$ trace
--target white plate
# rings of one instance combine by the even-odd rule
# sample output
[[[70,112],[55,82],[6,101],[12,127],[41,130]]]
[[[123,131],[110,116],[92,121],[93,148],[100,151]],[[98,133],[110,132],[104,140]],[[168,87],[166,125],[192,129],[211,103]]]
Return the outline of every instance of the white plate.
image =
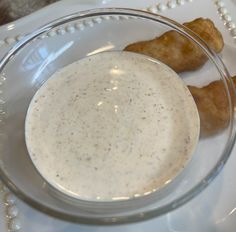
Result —
[[[194,199],[179,209],[164,216],[152,220],[129,225],[113,226],[89,226],[74,224],[58,220],[38,212],[28,206],[19,200],[18,201],[20,212],[20,217],[22,224],[22,231],[47,232],[52,232],[56,231],[65,232],[69,231],[72,232],[78,231],[89,232],[105,231],[112,232],[152,231],[171,232],[196,232],[203,231],[211,232],[224,231],[231,232],[235,231],[236,225],[236,184],[235,180],[236,154],[236,147],[231,156],[224,169],[208,188]],[[15,22],[0,27],[0,54],[2,55],[22,36],[28,33],[37,27],[46,23],[51,20],[64,15],[82,10],[98,7],[129,7],[143,9],[156,4],[156,0],[151,0],[147,1],[143,0],[130,1],[120,0],[65,0],[47,7],[33,14]],[[220,2],[216,7],[215,1],[197,0],[192,2],[184,0],[168,1],[163,0],[158,2],[165,4],[161,6],[176,6],[173,8],[168,7],[165,11],[157,12],[166,16],[182,22],[191,20],[198,17],[206,17],[211,18],[223,34],[226,45],[222,54],[223,59],[231,74],[236,74],[236,67],[235,63],[236,57],[236,44],[233,38],[232,34],[224,24],[217,11],[217,8],[221,7],[222,17],[229,19],[229,15],[235,23],[236,15],[230,14],[236,11],[236,0],[225,0],[225,9]],[[6,213],[0,212],[0,231],[4,231],[9,222],[6,218]],[[66,28],[64,33],[69,33]],[[150,9],[156,11],[156,7]],[[5,208],[1,205],[0,210]],[[181,5],[182,1],[186,4]]]
[[[166,10],[156,12],[158,13],[176,20],[180,22],[189,21],[198,17],[207,17],[213,19],[216,25],[224,35],[225,42],[231,45],[235,44],[229,32],[224,25],[217,12],[217,5],[213,3],[216,1],[223,2],[224,6],[222,13],[227,15],[229,14],[233,21],[236,22],[236,14],[234,14],[236,5],[236,0],[214,0],[210,1],[200,0],[170,0],[172,1],[164,0],[137,0],[133,1],[121,0],[62,0],[32,14],[14,22],[0,27],[0,45],[3,49],[22,37],[21,36],[54,19],[72,13],[93,8],[104,7],[124,7],[142,9],[152,9],[152,6],[156,6],[160,3],[166,6]],[[175,6],[174,8],[168,8],[168,2],[173,2]],[[175,2],[184,2],[183,6]],[[155,12],[156,7],[154,7]]]

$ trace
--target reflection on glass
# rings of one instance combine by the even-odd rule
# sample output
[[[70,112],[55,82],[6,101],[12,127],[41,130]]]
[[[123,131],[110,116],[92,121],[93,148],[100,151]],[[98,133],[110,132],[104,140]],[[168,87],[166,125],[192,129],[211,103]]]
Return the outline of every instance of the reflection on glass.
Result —
[[[7,30],[11,30],[15,28],[15,24],[11,23],[13,24],[9,24],[7,27]]]
[[[72,46],[74,42],[72,41],[71,41],[67,43],[59,49],[53,52],[49,52],[47,47],[43,46],[39,44],[38,47],[38,48],[31,49],[28,53],[28,55],[24,58],[22,64],[23,62],[22,68],[25,70],[31,70],[36,69],[34,72],[33,78],[32,79],[32,83],[33,83],[38,80],[39,77],[44,70],[45,72],[45,69],[48,69],[48,64],[55,60],[68,49]]]
[[[106,51],[110,50],[114,48],[114,45],[112,44],[108,44],[108,45],[101,47],[87,54],[87,56],[95,55],[95,54]]]

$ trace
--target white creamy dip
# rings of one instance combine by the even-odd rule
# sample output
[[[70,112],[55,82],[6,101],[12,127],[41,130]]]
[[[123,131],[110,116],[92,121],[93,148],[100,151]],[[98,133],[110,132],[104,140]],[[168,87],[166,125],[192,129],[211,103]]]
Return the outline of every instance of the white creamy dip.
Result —
[[[84,58],[65,67],[53,74],[38,91],[33,98],[29,107],[26,119],[26,130],[25,134],[27,147],[31,158],[37,170],[50,184],[65,194],[81,199],[94,200],[114,200],[134,197],[150,193],[162,187],[176,176],[184,167],[191,157],[199,135],[199,118],[197,108],[191,95],[184,83],[175,72],[163,64],[141,55],[127,52],[105,52],[96,55]]]

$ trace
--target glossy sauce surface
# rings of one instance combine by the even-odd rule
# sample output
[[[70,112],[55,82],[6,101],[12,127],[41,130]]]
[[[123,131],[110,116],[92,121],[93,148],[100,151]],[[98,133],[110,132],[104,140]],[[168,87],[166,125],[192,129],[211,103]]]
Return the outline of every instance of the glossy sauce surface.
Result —
[[[151,60],[145,56],[127,52],[105,52],[82,59],[63,68],[51,76],[35,95],[30,104],[26,119],[26,130],[25,134],[28,151],[35,166],[43,177],[52,185],[63,193],[80,199],[95,200],[113,200],[131,198],[150,193],[162,187],[176,176],[183,168],[191,157],[199,135],[199,119],[197,109],[193,99],[187,88],[177,74],[161,63]]]

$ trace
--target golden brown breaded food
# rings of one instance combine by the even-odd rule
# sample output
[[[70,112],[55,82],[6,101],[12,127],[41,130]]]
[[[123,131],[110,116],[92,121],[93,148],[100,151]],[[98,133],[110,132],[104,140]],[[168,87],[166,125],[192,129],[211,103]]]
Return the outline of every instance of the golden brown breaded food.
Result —
[[[129,45],[123,50],[144,54],[150,56],[161,61],[169,66],[177,72],[189,71],[198,69],[200,67],[207,61],[207,57],[205,55],[197,45],[193,43],[187,38],[175,31],[171,30],[156,38],[151,40],[138,42]],[[198,18],[193,21],[183,24],[187,27],[193,31],[201,37],[215,52],[219,53],[223,48],[224,44],[223,39],[221,34],[215,26],[213,22],[209,19]]]
[[[215,26],[213,22],[209,19],[198,18],[190,22],[184,23],[183,25],[195,32],[197,35],[207,43],[209,47],[217,53],[221,52],[224,46],[224,43],[222,35],[219,31]]]
[[[212,135],[217,133],[224,129],[227,125],[229,121],[229,114],[228,103],[226,93],[224,90],[225,89],[223,85],[222,81],[215,81],[201,88],[192,86],[188,86],[189,89],[196,103],[199,113],[201,125],[201,135],[206,136]],[[234,84],[236,87],[236,75],[233,79]]]

